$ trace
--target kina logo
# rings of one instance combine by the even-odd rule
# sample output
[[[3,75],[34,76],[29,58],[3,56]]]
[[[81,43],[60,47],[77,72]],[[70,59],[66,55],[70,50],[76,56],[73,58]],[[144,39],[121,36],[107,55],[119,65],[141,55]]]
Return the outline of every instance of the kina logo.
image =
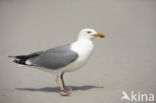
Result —
[[[144,93],[131,91],[130,93],[126,93],[125,91],[122,91],[122,94],[121,101],[128,100],[129,101],[133,101],[146,102],[150,102],[154,101],[154,94],[150,93]],[[128,94],[129,94],[129,95],[128,96]]]

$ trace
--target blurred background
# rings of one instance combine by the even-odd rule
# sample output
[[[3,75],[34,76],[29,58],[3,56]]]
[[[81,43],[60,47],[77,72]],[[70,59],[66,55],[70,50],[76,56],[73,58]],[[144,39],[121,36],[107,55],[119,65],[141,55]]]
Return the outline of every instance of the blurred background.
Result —
[[[41,103],[58,102],[62,103],[65,102],[72,103],[86,102],[87,99],[89,103],[116,102],[121,103],[122,92],[123,90],[129,93],[133,91],[145,93],[151,93],[156,94],[156,0],[80,0],[8,0],[0,0],[0,103],[19,103],[36,102]],[[71,97],[63,98],[57,93],[59,91],[55,82],[55,76],[45,72],[36,69],[19,67],[8,59],[8,55],[13,55],[28,54],[37,51],[43,50],[75,41],[79,32],[82,28],[93,28],[98,32],[102,32],[107,36],[103,39],[94,39],[95,49],[93,54],[87,65],[84,66],[81,70],[71,73],[65,74],[65,80],[69,86],[76,88]]]

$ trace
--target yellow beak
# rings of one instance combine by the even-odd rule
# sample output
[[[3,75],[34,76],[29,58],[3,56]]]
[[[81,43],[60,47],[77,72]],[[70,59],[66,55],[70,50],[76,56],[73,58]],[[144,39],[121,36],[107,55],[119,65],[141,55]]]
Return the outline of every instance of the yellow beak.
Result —
[[[103,38],[105,37],[104,34],[100,33],[96,33],[98,34],[94,34],[93,36]]]

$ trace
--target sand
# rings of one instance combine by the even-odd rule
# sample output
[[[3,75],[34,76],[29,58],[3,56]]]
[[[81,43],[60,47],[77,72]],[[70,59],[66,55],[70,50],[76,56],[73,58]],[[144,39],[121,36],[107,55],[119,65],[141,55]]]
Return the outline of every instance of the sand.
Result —
[[[103,0],[91,1],[87,0],[71,1],[70,0],[64,1],[60,1],[56,0],[52,1],[40,1],[24,0],[20,1],[14,0],[2,0],[0,3],[0,10],[1,14],[0,19],[0,82],[0,103],[131,103],[127,100],[121,101],[122,91],[125,91],[129,96],[132,91],[136,93],[140,92],[141,93],[152,94],[156,95],[156,57],[156,30],[155,28],[156,24],[155,20],[156,16],[155,12],[156,8],[156,1],[152,1],[145,0],[141,1],[137,0],[109,0],[105,1]],[[8,59],[8,55],[13,55],[28,54],[35,51],[44,50],[60,45],[66,44],[76,40],[78,32],[82,29],[87,27],[94,28],[96,31],[105,33],[106,38],[102,39],[94,39],[95,49],[88,63],[84,67],[77,71],[65,74],[65,79],[66,85],[72,89],[72,94],[69,96],[61,96],[59,89],[55,82],[56,76],[47,72],[46,72],[32,68],[23,67],[19,67]]]

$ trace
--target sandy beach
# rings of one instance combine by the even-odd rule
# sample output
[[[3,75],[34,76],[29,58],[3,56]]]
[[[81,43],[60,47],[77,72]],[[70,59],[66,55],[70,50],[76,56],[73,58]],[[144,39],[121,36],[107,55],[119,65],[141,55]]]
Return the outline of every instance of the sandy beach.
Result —
[[[95,1],[83,0],[73,1],[69,0],[65,1],[53,0],[52,1],[48,0],[43,1],[23,0],[20,1],[16,0],[2,0],[0,3],[0,10],[1,14],[0,19],[0,70],[0,103],[134,103],[142,103],[144,102],[155,103],[155,101],[143,101],[141,102],[125,100],[121,101],[122,93],[124,91],[130,96],[132,91],[142,94],[144,93],[148,95],[152,94],[156,96],[156,30],[156,20],[155,22],[156,14],[155,12],[156,8],[156,1],[152,0],[99,0]],[[78,71],[67,73],[65,73],[64,78],[67,86],[72,89],[72,94],[69,96],[60,96],[60,91],[55,81],[56,77],[57,76],[37,69],[25,67],[20,67],[13,63],[8,58],[9,55],[15,55],[28,54],[37,51],[43,50],[65,44],[75,41],[80,30],[87,27],[95,29],[96,31],[104,33],[107,36],[103,39],[95,39],[94,42],[95,47],[92,56],[86,65]]]

